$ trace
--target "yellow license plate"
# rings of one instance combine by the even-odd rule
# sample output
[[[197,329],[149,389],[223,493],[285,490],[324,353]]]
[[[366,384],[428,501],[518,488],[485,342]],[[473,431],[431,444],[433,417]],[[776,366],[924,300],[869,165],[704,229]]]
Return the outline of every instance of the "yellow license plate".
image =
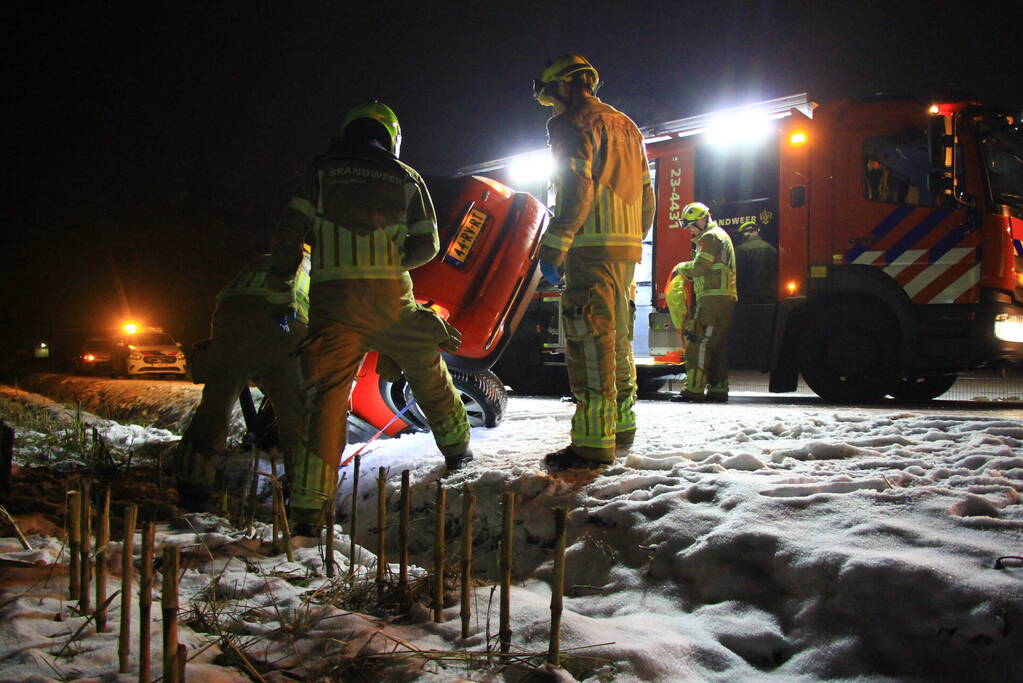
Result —
[[[456,235],[447,249],[445,256],[445,261],[459,267],[465,267],[470,253],[481,232],[488,218],[487,213],[472,207],[463,219]]]

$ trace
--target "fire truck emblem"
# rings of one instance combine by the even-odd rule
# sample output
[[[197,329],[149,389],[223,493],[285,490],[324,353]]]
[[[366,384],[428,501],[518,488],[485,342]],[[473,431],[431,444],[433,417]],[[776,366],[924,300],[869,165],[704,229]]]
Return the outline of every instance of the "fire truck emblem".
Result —
[[[773,217],[773,212],[765,208],[759,213],[759,218],[761,225],[766,225],[770,223]]]

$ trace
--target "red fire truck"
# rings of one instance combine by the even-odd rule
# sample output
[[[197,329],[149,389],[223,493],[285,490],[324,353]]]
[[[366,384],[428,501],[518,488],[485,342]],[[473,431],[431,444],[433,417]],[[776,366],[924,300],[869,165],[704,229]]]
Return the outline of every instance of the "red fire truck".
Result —
[[[681,209],[690,201],[704,201],[738,246],[742,240],[734,233],[743,222],[754,221],[777,254],[777,268],[768,274],[739,272],[740,294],[729,345],[730,367],[769,372],[771,392],[794,391],[800,374],[820,397],[838,402],[868,402],[888,395],[907,400],[926,400],[944,393],[962,370],[1023,360],[1023,130],[1012,114],[962,97],[879,97],[814,104],[803,94],[643,128],[657,192],[657,214],[642,266],[637,269],[637,353],[641,378],[680,368],[658,362],[681,350],[681,340],[665,311],[664,287],[673,265],[691,257],[691,240],[678,224]],[[557,292],[538,294],[507,356],[515,362],[500,364],[496,371],[516,389],[515,366],[534,376],[536,362],[555,366],[559,359]],[[546,197],[545,184],[525,185],[513,177],[516,165],[538,157],[522,155],[465,169],[461,173],[487,173]]]

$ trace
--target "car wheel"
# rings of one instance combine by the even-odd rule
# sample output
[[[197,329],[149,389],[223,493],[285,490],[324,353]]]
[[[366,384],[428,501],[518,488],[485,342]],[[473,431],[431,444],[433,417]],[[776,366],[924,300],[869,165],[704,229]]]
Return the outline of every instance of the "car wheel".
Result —
[[[957,374],[939,375],[903,378],[897,382],[891,393],[895,399],[903,401],[929,401],[947,392],[954,384],[957,378]]]
[[[470,427],[496,427],[503,418],[507,403],[507,394],[503,383],[493,372],[487,371],[472,373],[460,370],[452,369],[450,371],[455,388],[466,409]],[[425,416],[416,403],[406,414],[417,427],[428,428]],[[406,381],[401,379],[400,390],[404,406],[413,398],[411,388]]]
[[[819,316],[805,329],[800,349],[800,370],[808,386],[823,399],[839,403],[860,403],[877,401],[890,392],[898,377],[899,340],[897,322],[889,313],[872,306],[854,303],[840,304],[831,307]]]

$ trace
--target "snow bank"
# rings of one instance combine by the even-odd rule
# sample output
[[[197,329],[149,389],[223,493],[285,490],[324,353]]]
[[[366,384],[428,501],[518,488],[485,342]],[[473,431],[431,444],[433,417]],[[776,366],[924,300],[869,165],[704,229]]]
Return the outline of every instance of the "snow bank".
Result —
[[[462,486],[471,484],[478,498],[474,527],[476,573],[494,578],[504,491],[516,491],[515,584],[512,597],[513,649],[543,652],[547,646],[554,505],[567,507],[569,520],[563,646],[593,658],[581,677],[627,681],[867,679],[1013,681],[1023,665],[1023,572],[1018,563],[995,568],[996,558],[1019,554],[1023,541],[1023,424],[1019,410],[997,406],[908,412],[879,407],[832,408],[736,401],[731,404],[696,406],[643,402],[638,407],[639,432],[632,451],[601,473],[574,472],[552,477],[538,467],[543,454],[566,445],[572,406],[551,400],[512,397],[502,426],[473,430],[474,463],[444,478],[443,460],[427,434],[372,443],[362,462],[357,539],[364,548],[375,544],[377,469],[385,467],[390,515],[388,537],[394,541],[400,471],[411,470],[414,562],[429,566],[437,482],[448,488],[448,554],[457,558]],[[199,596],[219,576],[218,596],[245,606],[254,617],[232,626],[247,638],[272,634],[278,608],[304,610],[301,595],[316,586],[323,559],[310,547],[288,564],[283,558],[212,560],[186,572],[186,589]],[[447,624],[429,624],[421,607],[406,626],[373,624],[419,649],[484,649],[487,633],[496,633],[496,596],[485,586],[475,589],[473,630],[469,640],[459,640],[456,603],[446,605]],[[271,638],[259,645],[259,656],[304,656],[328,633],[352,633],[344,647],[361,647],[369,637],[364,616],[329,613],[338,622],[301,641],[298,655]],[[0,622],[1,657],[27,671],[51,675],[29,648],[15,652],[14,642],[43,642],[43,633],[13,637],[29,617]],[[353,474],[348,467],[339,492],[340,529],[347,533]],[[465,672],[433,664],[419,673],[424,680],[442,680]],[[227,529],[201,531],[206,542],[224,548],[235,542]],[[371,571],[376,557],[362,550],[356,571]],[[194,533],[163,542],[195,544]],[[19,616],[41,608],[21,601]],[[337,560],[349,566],[344,539]]]

